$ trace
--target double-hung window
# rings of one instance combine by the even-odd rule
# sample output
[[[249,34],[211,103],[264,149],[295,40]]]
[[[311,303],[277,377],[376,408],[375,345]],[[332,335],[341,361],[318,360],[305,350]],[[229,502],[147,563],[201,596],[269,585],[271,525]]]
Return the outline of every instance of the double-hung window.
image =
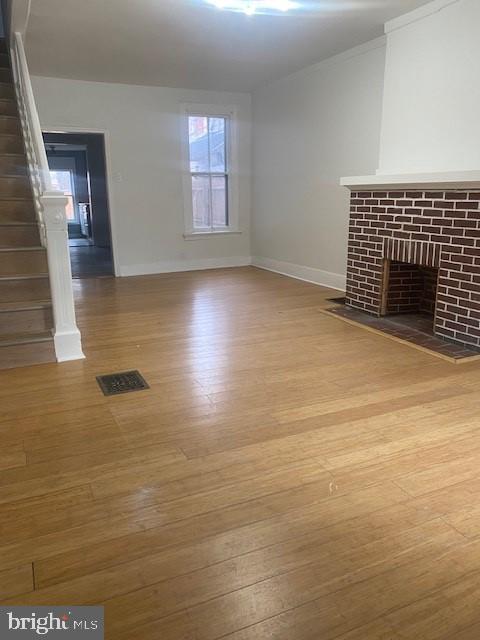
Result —
[[[198,105],[187,105],[184,109],[184,139],[185,173],[184,186],[186,235],[210,234],[235,231],[237,218],[235,193],[236,189],[234,172],[231,168],[234,164],[234,132],[233,112],[212,107],[202,107]]]

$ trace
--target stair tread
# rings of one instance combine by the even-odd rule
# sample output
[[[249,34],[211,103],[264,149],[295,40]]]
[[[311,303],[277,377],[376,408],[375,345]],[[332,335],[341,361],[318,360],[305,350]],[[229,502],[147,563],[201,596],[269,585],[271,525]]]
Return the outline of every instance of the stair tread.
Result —
[[[12,346],[20,344],[26,344],[50,341],[54,341],[51,332],[37,332],[27,333],[11,334],[7,336],[0,336],[0,347]]]
[[[14,274],[5,276],[0,274],[0,282],[4,281],[13,280],[24,280],[39,279],[43,279],[48,278],[48,273],[38,273],[34,274]]]
[[[0,194],[0,201],[3,202],[10,202],[8,201],[16,202],[25,201],[23,202],[28,202],[33,200],[33,196],[12,196],[6,195],[4,198],[2,194]]]
[[[46,300],[42,301],[34,301],[30,302],[26,301],[22,301],[0,302],[0,313],[10,312],[25,311],[41,309],[46,309],[51,308],[52,304],[52,300]]]
[[[45,250],[40,243],[38,231],[39,225],[35,218],[33,194],[31,190],[21,124],[16,101],[14,85],[6,41],[1,38],[0,45],[0,230],[0,253],[5,264],[4,273],[0,275],[0,284],[6,296],[0,301],[0,314],[2,321],[0,334],[1,368],[54,361],[53,335],[49,329],[52,311],[48,282],[49,278],[42,254]],[[23,271],[26,265],[38,263],[38,267],[33,267],[34,273],[14,273],[8,274],[8,270]],[[21,299],[8,300],[9,297]]]
[[[22,246],[8,247],[4,247],[0,246],[0,252],[6,253],[11,252],[22,252],[26,251],[30,252],[39,251],[46,251],[45,247],[41,246],[42,245],[39,245],[35,246]]]
[[[0,227],[38,227],[38,223],[35,221],[31,222],[17,221],[10,221],[4,222],[0,221]]]

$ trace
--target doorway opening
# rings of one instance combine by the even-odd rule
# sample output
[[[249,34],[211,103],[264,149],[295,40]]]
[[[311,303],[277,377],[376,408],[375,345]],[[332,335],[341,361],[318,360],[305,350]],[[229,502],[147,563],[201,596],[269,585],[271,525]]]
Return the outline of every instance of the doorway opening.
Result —
[[[43,133],[44,142],[54,189],[64,192],[68,199],[67,218],[72,274],[74,278],[102,277],[114,276],[106,170],[104,134],[92,133]]]

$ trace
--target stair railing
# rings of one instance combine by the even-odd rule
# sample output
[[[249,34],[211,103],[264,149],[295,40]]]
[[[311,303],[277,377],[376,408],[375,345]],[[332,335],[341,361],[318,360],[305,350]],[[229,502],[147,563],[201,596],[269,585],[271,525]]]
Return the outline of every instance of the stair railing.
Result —
[[[11,35],[10,50],[13,75],[16,95],[34,199],[35,209],[41,235],[42,245],[46,248],[54,319],[54,341],[57,361],[61,362],[85,358],[81,344],[81,336],[76,322],[71,267],[69,251],[66,209],[68,201],[64,193],[53,189],[40,123],[33,92],[24,46],[22,34],[18,32]]]

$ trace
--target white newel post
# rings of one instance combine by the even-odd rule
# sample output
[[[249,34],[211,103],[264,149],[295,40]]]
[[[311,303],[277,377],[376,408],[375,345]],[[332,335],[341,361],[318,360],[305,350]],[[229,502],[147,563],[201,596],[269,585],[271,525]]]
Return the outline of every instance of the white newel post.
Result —
[[[54,317],[54,340],[57,359],[60,362],[85,358],[81,344],[81,336],[76,323],[71,269],[68,240],[66,213],[67,198],[60,192],[45,192],[40,198],[43,211],[42,221],[46,238],[50,284]]]

